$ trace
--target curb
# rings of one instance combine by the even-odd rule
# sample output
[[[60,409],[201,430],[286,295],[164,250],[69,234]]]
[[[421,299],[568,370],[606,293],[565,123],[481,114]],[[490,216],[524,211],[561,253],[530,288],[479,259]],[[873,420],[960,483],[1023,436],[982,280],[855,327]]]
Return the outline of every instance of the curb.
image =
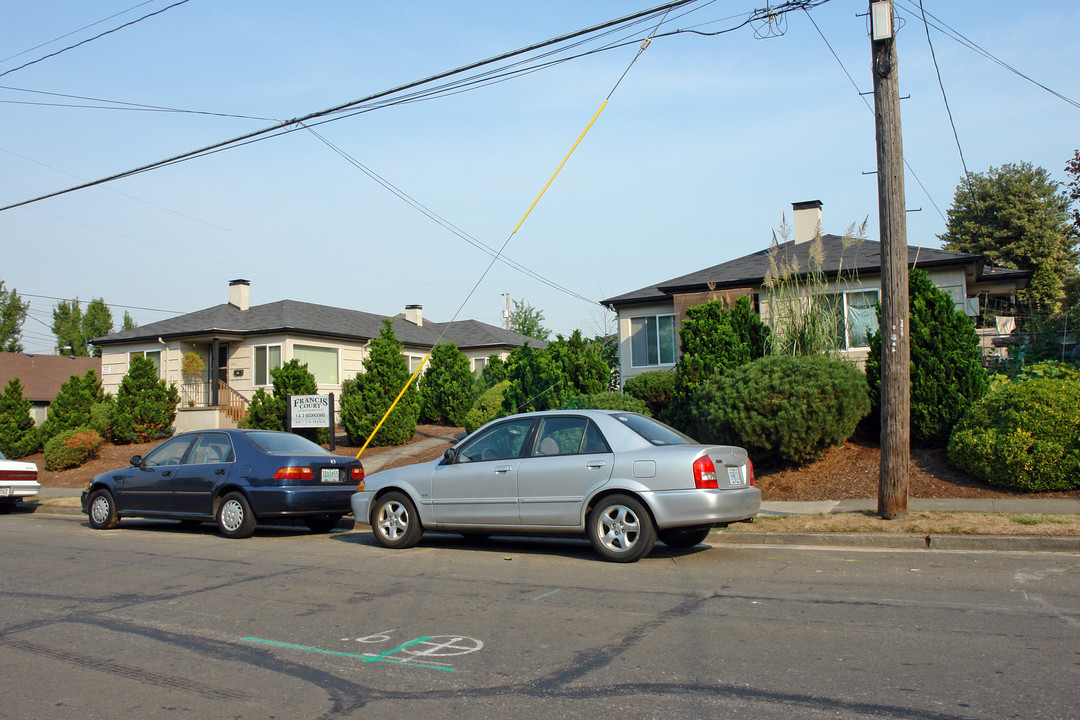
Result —
[[[822,547],[839,549],[850,548],[917,550],[965,551],[976,550],[1002,552],[1045,552],[1080,553],[1080,537],[1060,536],[955,535],[951,534],[926,535],[871,533],[845,533],[765,532],[743,531],[728,533],[722,532],[712,532],[706,542],[719,545],[794,546]]]

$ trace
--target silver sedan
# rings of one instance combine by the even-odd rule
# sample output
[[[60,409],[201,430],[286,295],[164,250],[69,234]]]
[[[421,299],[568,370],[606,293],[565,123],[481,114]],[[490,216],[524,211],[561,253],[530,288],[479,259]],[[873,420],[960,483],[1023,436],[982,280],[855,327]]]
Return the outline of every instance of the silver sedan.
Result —
[[[492,421],[447,450],[442,459],[371,474],[350,501],[356,521],[369,521],[377,542],[388,548],[406,548],[418,544],[424,530],[487,534],[499,533],[587,535],[596,551],[607,561],[633,562],[649,553],[657,539],[671,547],[687,548],[704,541],[711,527],[753,519],[760,507],[760,491],[754,486],[753,467],[744,448],[703,445],[657,421],[635,413],[599,410],[575,410],[520,414]]]

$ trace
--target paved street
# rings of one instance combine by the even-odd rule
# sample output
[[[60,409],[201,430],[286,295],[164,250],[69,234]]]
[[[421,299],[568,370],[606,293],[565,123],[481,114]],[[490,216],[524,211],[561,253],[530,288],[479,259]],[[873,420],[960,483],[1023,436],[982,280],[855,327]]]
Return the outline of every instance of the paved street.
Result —
[[[222,717],[245,718],[421,717],[490,718],[671,717],[822,718],[1073,718],[1080,703],[1080,556],[1071,553],[880,551],[713,545],[675,553],[662,548],[633,566],[600,563],[586,541],[495,538],[481,543],[431,534],[416,549],[395,552],[376,547],[366,529],[317,536],[298,529],[260,529],[251,540],[225,541],[208,525],[192,531],[166,522],[124,521],[118,531],[94,532],[77,516],[15,514],[0,517],[0,670],[6,690],[0,717],[69,718]]]

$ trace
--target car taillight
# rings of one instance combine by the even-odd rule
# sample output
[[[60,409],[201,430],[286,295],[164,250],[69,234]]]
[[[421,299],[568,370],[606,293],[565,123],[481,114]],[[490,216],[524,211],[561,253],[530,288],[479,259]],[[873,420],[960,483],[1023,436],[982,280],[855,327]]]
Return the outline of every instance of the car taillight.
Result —
[[[283,480],[304,480],[311,479],[315,476],[311,467],[287,466],[277,470],[274,475],[274,479]]]
[[[706,455],[699,458],[693,463],[693,470],[696,489],[718,489],[717,478],[714,465],[710,457]]]
[[[748,485],[751,486],[755,485],[753,464],[751,460],[747,457],[748,479]]]
[[[351,468],[350,474],[352,481],[363,481],[365,478],[365,472],[362,466],[358,465]]]
[[[24,470],[12,470],[8,471],[0,471],[0,480],[17,481],[37,481],[37,474],[36,470],[22,471]]]

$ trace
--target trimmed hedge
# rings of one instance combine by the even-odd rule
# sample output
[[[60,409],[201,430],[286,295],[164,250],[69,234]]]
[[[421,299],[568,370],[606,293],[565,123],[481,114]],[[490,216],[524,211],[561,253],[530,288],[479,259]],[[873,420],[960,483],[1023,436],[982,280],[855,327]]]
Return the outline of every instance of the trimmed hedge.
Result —
[[[829,446],[841,444],[853,434],[858,423],[870,410],[869,391],[864,373],[848,363],[820,356],[802,357],[773,356],[759,359],[716,375],[704,382],[692,398],[690,410],[692,426],[691,433],[699,442],[741,445],[761,464],[785,462],[801,465],[819,458]]]
[[[674,372],[668,371],[647,371],[627,380],[624,386],[625,393],[644,402],[653,416],[658,417],[671,405],[675,398],[676,390],[676,376]]]
[[[97,451],[103,442],[102,436],[90,427],[81,427],[64,431],[59,433],[46,442],[44,450],[45,469],[52,471],[59,471],[79,466],[96,456]]]
[[[605,392],[592,394],[575,396],[563,404],[560,409],[565,410],[595,409],[633,412],[647,415],[651,414],[645,402],[632,396],[619,393]]]
[[[1080,381],[1073,379],[1037,378],[1011,382],[998,387],[971,408],[956,427],[947,449],[949,461],[973,477],[993,485],[1029,492],[1066,491],[1080,488]]]

